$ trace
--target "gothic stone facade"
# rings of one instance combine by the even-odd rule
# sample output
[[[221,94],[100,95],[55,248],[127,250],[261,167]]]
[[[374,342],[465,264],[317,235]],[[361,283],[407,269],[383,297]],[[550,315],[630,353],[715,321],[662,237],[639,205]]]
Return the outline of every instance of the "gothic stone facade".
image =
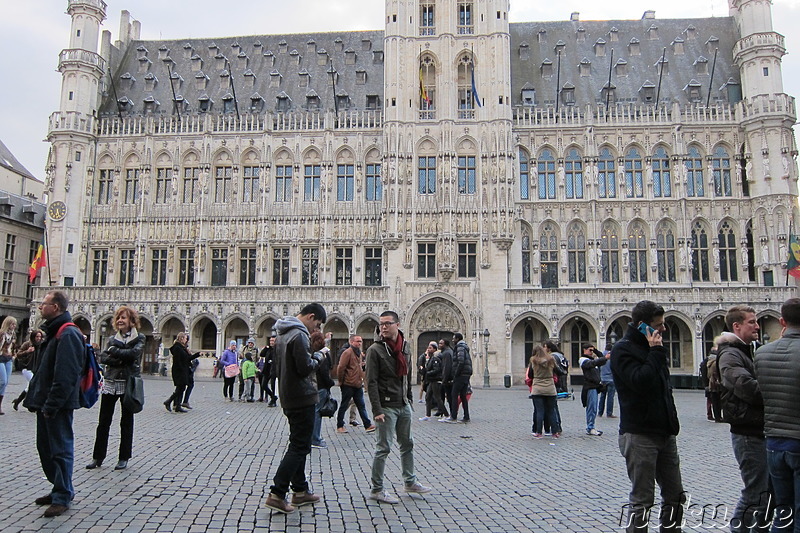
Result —
[[[371,339],[381,310],[398,310],[405,333],[421,351],[428,340],[462,330],[474,349],[476,374],[488,373],[494,386],[509,374],[518,382],[533,344],[552,337],[575,362],[582,341],[604,344],[622,336],[634,302],[647,297],[667,308],[669,360],[675,375],[692,375],[730,305],[747,301],[756,307],[766,340],[779,336],[778,305],[797,290],[785,277],[788,238],[797,195],[794,99],[782,92],[781,63],[785,38],[771,30],[770,4],[761,0],[732,0],[728,18],[660,20],[647,11],[641,20],[536,22],[508,23],[509,0],[387,0],[384,31],[146,41],[139,38],[140,25],[124,13],[118,42],[99,29],[107,7],[101,0],[70,0],[71,45],[61,53],[62,105],[50,120],[49,202],[64,201],[67,215],[50,222],[51,266],[56,284],[70,287],[77,317],[88,331],[106,333],[114,306],[127,302],[141,310],[152,347],[188,330],[193,349],[220,351],[228,339],[255,336],[263,345],[276,319],[311,301],[324,302],[331,316],[325,327],[341,343],[353,331]]]

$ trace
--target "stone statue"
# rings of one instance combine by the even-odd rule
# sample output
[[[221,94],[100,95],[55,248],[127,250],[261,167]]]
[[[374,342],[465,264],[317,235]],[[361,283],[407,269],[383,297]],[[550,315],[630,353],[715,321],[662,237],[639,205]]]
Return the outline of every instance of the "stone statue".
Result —
[[[743,245],[741,249],[741,259],[742,265],[745,270],[749,269],[749,253],[748,249],[746,245]]]
[[[766,241],[762,243],[761,253],[762,257],[762,264],[769,264],[770,260],[769,255],[769,249],[768,244]]]
[[[714,248],[713,253],[713,259],[714,269],[718,271],[720,268],[720,252],[719,248]]]

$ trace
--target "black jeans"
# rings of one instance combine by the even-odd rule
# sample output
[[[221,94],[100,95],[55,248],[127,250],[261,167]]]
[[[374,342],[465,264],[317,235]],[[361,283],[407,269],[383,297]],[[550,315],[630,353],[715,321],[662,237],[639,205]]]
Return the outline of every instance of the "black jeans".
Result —
[[[165,404],[172,403],[175,408],[179,407],[183,400],[185,390],[186,386],[184,383],[179,385],[175,385],[175,390],[165,403]]]
[[[442,387],[442,383],[438,381],[427,383],[426,400],[426,416],[431,416],[433,406],[436,405],[436,415],[443,415],[447,414],[447,410],[444,404],[441,391]]]
[[[451,408],[450,415],[453,419],[457,418],[458,412],[458,402],[460,398],[464,413],[463,420],[468,420],[470,419],[467,395],[470,377],[468,376],[459,376],[454,378],[451,395]]]
[[[225,376],[224,379],[223,390],[223,394],[224,398],[233,398],[234,383],[236,379],[236,376],[230,377]]]
[[[192,373],[187,387],[184,394],[182,403],[188,404],[189,403],[189,399],[194,386],[194,380],[193,373]]]
[[[123,396],[110,394],[101,394],[99,417],[95,443],[92,458],[101,462],[106,459],[110,428],[113,418],[116,403],[119,398],[121,408],[119,460],[129,460],[132,456],[132,447],[134,424],[134,414],[126,409],[122,401]]]
[[[311,450],[312,437],[315,420],[315,404],[307,406],[283,410],[289,424],[289,444],[273,480],[273,484],[270,488],[271,493],[282,499],[285,498],[290,486],[294,493],[308,491],[308,483],[305,476],[305,469],[306,459]]]
[[[265,393],[269,396],[272,402],[277,401],[277,397],[274,393],[273,389],[269,385],[269,377],[262,373],[260,377],[259,386],[260,384],[260,399],[263,400]]]

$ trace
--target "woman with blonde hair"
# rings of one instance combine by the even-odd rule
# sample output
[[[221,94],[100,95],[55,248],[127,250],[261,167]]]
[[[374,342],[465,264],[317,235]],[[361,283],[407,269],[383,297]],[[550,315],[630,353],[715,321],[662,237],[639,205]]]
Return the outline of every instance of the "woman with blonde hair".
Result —
[[[532,350],[527,373],[531,378],[531,398],[534,404],[533,437],[538,439],[542,437],[542,427],[550,427],[554,438],[559,438],[561,433],[560,421],[556,415],[556,404],[557,396],[555,384],[553,378],[553,370],[556,364],[555,358],[540,345],[536,345]]]
[[[16,337],[17,321],[13,316],[9,316],[4,319],[0,328],[0,416],[5,414],[2,410],[2,402],[13,368],[13,360],[16,349]]]
[[[115,312],[112,324],[116,332],[98,358],[100,363],[105,365],[103,385],[101,391],[100,411],[92,460],[85,469],[94,469],[101,466],[106,456],[110,429],[117,399],[121,405],[119,460],[114,470],[127,469],[127,464],[132,455],[132,448],[134,424],[134,413],[128,410],[122,400],[125,393],[126,383],[129,377],[139,375],[141,361],[146,337],[137,331],[140,324],[138,313],[129,306],[121,306]]]

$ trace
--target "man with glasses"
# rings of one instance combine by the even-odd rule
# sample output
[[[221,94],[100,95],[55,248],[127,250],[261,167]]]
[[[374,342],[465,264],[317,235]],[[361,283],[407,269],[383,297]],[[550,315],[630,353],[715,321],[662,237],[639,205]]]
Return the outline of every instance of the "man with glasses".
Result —
[[[366,354],[366,373],[367,389],[372,409],[374,421],[377,425],[377,440],[371,475],[371,490],[370,499],[383,503],[396,504],[400,501],[384,489],[383,481],[386,459],[390,451],[392,439],[396,436],[400,450],[402,474],[406,493],[429,493],[431,489],[418,483],[414,472],[413,443],[411,428],[413,397],[411,383],[411,357],[410,348],[399,328],[399,317],[394,311],[385,311],[380,315],[379,322],[380,339],[371,345]]]
[[[40,362],[29,385],[29,390],[23,405],[37,415],[37,448],[43,470],[47,479],[53,486],[51,493],[35,499],[36,505],[50,505],[44,512],[45,517],[59,516],[67,511],[74,496],[74,490],[72,482],[74,454],[73,411],[80,408],[79,393],[79,379],[84,366],[86,355],[83,334],[72,322],[66,294],[60,291],[49,291],[38,308],[45,322],[40,326],[47,336],[40,348]]]

